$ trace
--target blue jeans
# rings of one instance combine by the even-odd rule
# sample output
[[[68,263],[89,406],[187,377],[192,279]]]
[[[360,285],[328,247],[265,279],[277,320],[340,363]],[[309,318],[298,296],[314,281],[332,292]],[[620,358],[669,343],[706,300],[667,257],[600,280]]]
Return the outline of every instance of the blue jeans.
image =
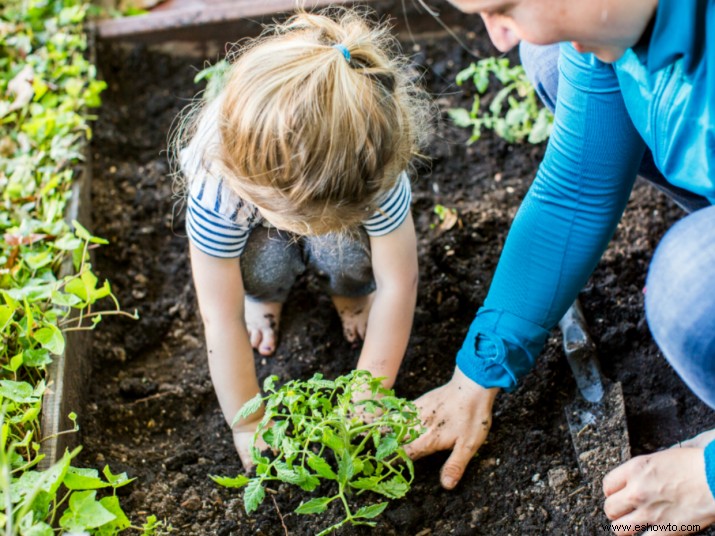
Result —
[[[638,174],[669,196],[688,213],[667,232],[656,250],[647,274],[645,305],[646,317],[654,339],[671,365],[693,392],[715,410],[715,208],[705,198],[669,184],[655,166],[650,150],[646,152]],[[553,111],[557,105],[559,45],[537,46],[522,41],[520,48],[522,65],[544,104]]]

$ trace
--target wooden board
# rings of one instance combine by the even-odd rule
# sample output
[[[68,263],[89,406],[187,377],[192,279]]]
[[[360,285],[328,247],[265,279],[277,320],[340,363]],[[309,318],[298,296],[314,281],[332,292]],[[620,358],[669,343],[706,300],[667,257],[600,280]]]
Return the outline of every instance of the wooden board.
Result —
[[[53,361],[48,367],[46,373],[47,390],[43,398],[41,424],[42,435],[41,452],[46,457],[39,463],[40,469],[47,469],[63,456],[66,449],[79,445],[79,433],[66,433],[75,427],[68,417],[72,411],[79,415],[78,421],[81,427],[82,413],[86,409],[83,403],[87,385],[89,366],[87,355],[91,345],[91,332],[85,331],[65,332],[65,351],[61,356],[53,356]],[[91,229],[90,195],[91,167],[89,160],[89,149],[86,149],[86,156],[72,189],[72,195],[66,213],[68,223],[75,219],[87,228]],[[60,277],[73,273],[72,259],[68,258],[60,270]]]
[[[311,9],[338,3],[345,3],[345,0],[168,0],[153,7],[148,14],[100,20],[94,23],[99,38],[105,40],[128,40],[148,42],[155,42],[172,39],[195,40],[205,40],[228,26],[235,25],[238,21],[292,11],[299,7]]]

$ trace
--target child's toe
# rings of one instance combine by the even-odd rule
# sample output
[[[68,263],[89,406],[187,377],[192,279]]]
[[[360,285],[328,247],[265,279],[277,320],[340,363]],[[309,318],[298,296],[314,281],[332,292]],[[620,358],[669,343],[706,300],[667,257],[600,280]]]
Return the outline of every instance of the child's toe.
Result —
[[[260,329],[249,330],[249,335],[251,346],[257,350],[261,344],[262,340],[262,334]]]
[[[264,330],[262,334],[261,343],[260,342],[259,353],[262,355],[268,356],[273,354],[275,350],[275,332],[272,330]]]

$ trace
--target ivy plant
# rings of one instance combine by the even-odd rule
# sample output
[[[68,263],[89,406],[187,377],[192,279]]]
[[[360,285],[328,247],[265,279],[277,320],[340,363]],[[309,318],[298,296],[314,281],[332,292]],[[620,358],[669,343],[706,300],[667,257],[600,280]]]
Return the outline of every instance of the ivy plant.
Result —
[[[255,511],[265,498],[265,485],[273,481],[288,483],[319,495],[300,504],[294,512],[301,514],[322,514],[335,502],[343,508],[344,518],[318,533],[325,535],[346,524],[376,526],[374,519],[385,510],[390,500],[402,498],[409,490],[414,477],[413,464],[402,448],[422,433],[418,412],[413,403],[395,396],[393,391],[382,387],[381,378],[373,378],[367,371],[355,371],[331,381],[318,374],[307,380],[293,380],[277,389],[275,375],[266,379],[263,386],[265,396],[259,394],[244,405],[235,420],[243,419],[265,405],[265,413],[254,436],[269,446],[265,453],[253,446],[252,458],[256,466],[255,477],[211,477],[220,485],[236,488],[244,488],[244,506],[248,513]],[[355,500],[364,494],[389,500],[355,506]]]
[[[472,109],[457,108],[448,110],[449,116],[457,126],[472,129],[472,134],[467,143],[472,143],[480,139],[483,129],[492,130],[499,136],[511,143],[527,141],[535,144],[546,140],[551,132],[553,117],[548,109],[540,106],[534,89],[520,65],[512,66],[507,58],[496,58],[490,57],[472,64],[457,75],[456,83],[460,86],[471,80],[476,90]],[[491,86],[493,78],[497,80],[502,86],[486,108],[482,108],[482,97]]]
[[[64,351],[66,333],[75,330],[93,329],[105,315],[136,315],[122,311],[107,280],[101,282],[91,266],[89,250],[107,243],[76,222],[65,222],[66,209],[90,133],[91,109],[99,106],[105,83],[97,79],[95,67],[88,58],[87,36],[82,29],[89,5],[79,0],[6,0],[0,3],[0,531],[6,535],[49,536],[58,532],[110,536],[132,528],[114,492],[131,481],[126,475],[114,475],[106,466],[103,472],[72,466],[78,451],[68,452],[51,468],[41,472],[36,465],[44,458],[39,445],[46,440],[40,427],[43,394],[47,391],[46,367]],[[148,518],[145,526],[133,528],[154,535],[163,523]]]

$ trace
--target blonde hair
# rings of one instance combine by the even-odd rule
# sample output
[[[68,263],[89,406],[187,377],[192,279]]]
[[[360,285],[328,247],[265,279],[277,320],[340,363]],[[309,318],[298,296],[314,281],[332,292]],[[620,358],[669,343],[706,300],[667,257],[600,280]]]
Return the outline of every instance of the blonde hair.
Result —
[[[362,13],[344,8],[332,8],[316,13],[300,12],[283,23],[272,26],[259,37],[232,54],[224,86],[215,103],[219,140],[215,155],[226,184],[241,197],[257,206],[266,219],[280,228],[305,235],[348,230],[371,216],[386,193],[394,186],[401,171],[406,169],[426,138],[430,106],[425,96],[411,81],[405,59],[399,55],[398,44],[384,24],[370,25]],[[181,132],[196,132],[201,113],[191,120],[197,124]]]

